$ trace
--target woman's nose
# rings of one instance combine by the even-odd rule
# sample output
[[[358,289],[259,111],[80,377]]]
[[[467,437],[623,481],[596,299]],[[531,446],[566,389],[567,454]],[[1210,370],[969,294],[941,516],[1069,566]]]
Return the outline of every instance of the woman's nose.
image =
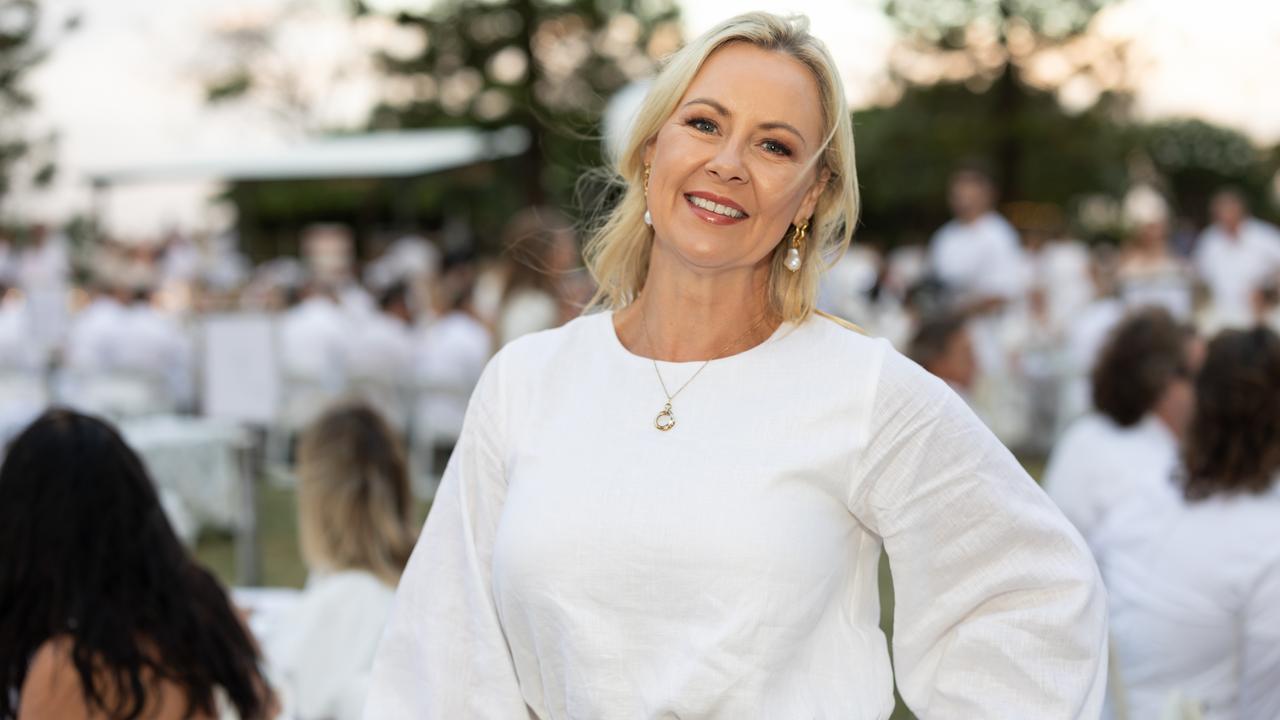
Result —
[[[743,163],[741,143],[728,141],[722,144],[714,156],[707,162],[706,167],[707,172],[725,183],[738,182],[746,182],[746,171]]]

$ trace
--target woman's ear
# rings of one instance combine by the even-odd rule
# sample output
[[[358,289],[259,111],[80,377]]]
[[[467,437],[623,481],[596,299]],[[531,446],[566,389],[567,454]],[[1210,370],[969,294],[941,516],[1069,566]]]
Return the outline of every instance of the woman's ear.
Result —
[[[797,225],[801,222],[812,217],[815,211],[817,201],[829,183],[831,176],[830,169],[824,167],[820,172],[818,177],[806,192],[792,224]]]
[[[653,158],[656,152],[656,137],[652,137],[644,143],[642,156],[643,164],[647,166],[652,164]]]

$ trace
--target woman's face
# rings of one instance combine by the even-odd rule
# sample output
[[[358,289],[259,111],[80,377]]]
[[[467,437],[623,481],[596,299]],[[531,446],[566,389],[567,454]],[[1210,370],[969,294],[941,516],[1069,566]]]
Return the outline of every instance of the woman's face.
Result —
[[[823,141],[822,114],[817,83],[808,67],[789,55],[738,42],[720,47],[706,60],[672,114],[646,149],[645,158],[651,169],[647,196],[655,230],[655,252],[670,252],[685,264],[706,272],[751,267],[767,261],[772,250],[786,234],[789,225],[811,217],[827,174],[810,163]]]

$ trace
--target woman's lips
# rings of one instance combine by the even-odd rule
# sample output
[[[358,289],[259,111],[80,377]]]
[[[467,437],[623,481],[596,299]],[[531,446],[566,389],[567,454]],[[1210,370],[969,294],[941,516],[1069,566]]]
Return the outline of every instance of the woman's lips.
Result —
[[[695,216],[710,224],[723,226],[735,224],[744,221],[747,217],[744,212],[742,217],[732,217],[701,207],[694,203],[693,197],[697,197],[701,200],[707,201],[711,199],[698,195],[686,194],[684,197],[687,206]]]

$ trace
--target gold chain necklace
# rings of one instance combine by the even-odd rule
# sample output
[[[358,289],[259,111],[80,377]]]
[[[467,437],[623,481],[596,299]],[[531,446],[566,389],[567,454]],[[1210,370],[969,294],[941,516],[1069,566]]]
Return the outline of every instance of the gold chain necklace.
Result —
[[[669,391],[659,369],[656,358],[651,358],[654,369],[667,401],[662,409],[655,418],[654,425],[657,430],[665,432],[674,428],[676,424],[676,419],[673,413],[672,404],[676,396],[680,394],[707,366],[713,360],[717,359],[732,347],[746,338],[762,324],[767,316],[765,312],[744,333],[725,346],[702,364],[694,374],[673,393]],[[647,303],[641,306],[642,318],[642,323],[651,354],[656,354],[656,347],[650,334],[647,318]]]

